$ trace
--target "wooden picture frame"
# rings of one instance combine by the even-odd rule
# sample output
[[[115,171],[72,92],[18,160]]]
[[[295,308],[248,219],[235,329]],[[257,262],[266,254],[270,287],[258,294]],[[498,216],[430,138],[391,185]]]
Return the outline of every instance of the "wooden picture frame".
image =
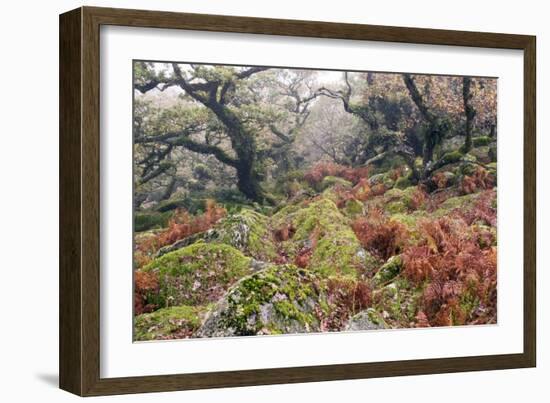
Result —
[[[82,7],[60,15],[60,337],[60,388],[78,395],[85,396],[289,383],[487,370],[534,367],[536,363],[536,260],[536,146],[535,142],[536,80],[536,42],[534,36],[320,22],[287,20],[87,7]],[[102,25],[160,28],[342,39],[507,49],[518,49],[524,52],[524,263],[524,300],[523,353],[498,355],[315,366],[116,378],[100,378],[99,250],[100,244],[99,215],[100,195],[99,99],[100,83],[100,29]]]

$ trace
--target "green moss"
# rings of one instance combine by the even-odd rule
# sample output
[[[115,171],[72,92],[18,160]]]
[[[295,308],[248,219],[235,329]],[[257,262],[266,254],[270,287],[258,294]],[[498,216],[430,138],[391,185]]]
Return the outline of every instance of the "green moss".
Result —
[[[160,309],[152,313],[143,314],[136,317],[134,323],[134,341],[145,341],[149,340],[187,337],[201,325],[201,314],[204,310],[204,307],[176,306],[174,307]]]
[[[404,201],[400,200],[396,200],[398,201],[393,201],[386,204],[384,208],[387,212],[393,215],[394,214],[399,214],[404,213],[408,211],[408,208]]]
[[[294,239],[301,240],[308,238],[311,232],[318,226],[323,227],[327,227],[334,223],[342,222],[346,222],[346,219],[341,214],[334,203],[327,199],[321,199],[311,203],[307,206],[299,210],[294,214],[289,216],[292,224],[296,231]]]
[[[387,262],[382,266],[380,268],[372,279],[374,287],[375,286],[386,283],[394,278],[400,273],[403,263],[401,256],[394,256],[389,258]]]
[[[323,178],[321,185],[321,189],[326,189],[337,185],[346,188],[350,188],[352,187],[352,183],[342,178],[333,176],[327,176]]]
[[[351,199],[346,202],[345,206],[344,211],[346,215],[352,217],[363,213],[363,204],[359,201],[355,199]]]
[[[372,308],[368,308],[366,312],[369,319],[373,324],[381,326],[385,328],[389,327],[385,320],[383,318],[381,314],[374,309]]]
[[[415,244],[422,239],[421,231],[419,230],[418,225],[419,220],[425,219],[429,215],[424,211],[418,210],[411,213],[403,213],[395,214],[390,217],[390,220],[402,223],[406,226],[409,232],[409,244]]]
[[[150,211],[146,212],[134,212],[134,230],[137,232],[145,231],[150,229],[166,227],[170,218],[172,214],[171,212],[155,212]]]
[[[408,187],[413,185],[409,177],[410,176],[405,176],[398,178],[395,183],[394,187],[398,189],[404,189]]]
[[[485,146],[489,145],[492,141],[492,140],[490,137],[486,136],[479,136],[481,137],[476,137],[472,139],[472,143],[474,147],[478,147]]]
[[[409,229],[411,229],[415,228],[418,220],[419,216],[411,214],[396,214],[391,216],[391,220],[399,222],[403,224]]]
[[[463,158],[463,154],[460,151],[456,150],[452,151],[445,154],[441,157],[442,161],[444,164],[448,164],[455,163],[459,161]]]
[[[422,209],[424,205],[416,206],[415,201],[415,194],[418,190],[418,186],[410,186],[403,190],[396,188],[394,188],[386,192],[383,197],[384,202],[383,209],[387,212],[392,215],[397,214],[401,214],[417,209]]]
[[[282,205],[271,218],[272,224],[272,225],[276,227],[279,224],[283,223],[287,217],[287,216],[292,214],[295,213],[302,208],[300,204],[290,204],[286,205]]]
[[[211,230],[208,235],[208,239],[223,243],[237,248],[245,254],[253,257],[259,260],[273,260],[277,255],[276,246],[272,237],[272,233],[269,218],[255,211],[248,209],[242,209],[239,213],[231,215],[224,219]]]
[[[144,271],[153,271],[158,273],[160,287],[158,304],[164,307],[176,305],[198,305],[213,301],[226,289],[238,279],[250,272],[251,258],[245,256],[238,250],[226,244],[197,242],[191,245],[159,257],[143,268]]]
[[[334,203],[339,203],[337,202],[341,199],[341,195],[337,190],[337,189],[333,187],[328,187],[330,188],[325,189],[320,195],[321,198],[332,201]]]
[[[396,182],[395,180],[391,178],[387,173],[385,176],[384,184],[387,189],[390,189],[395,186]]]
[[[392,177],[392,172],[393,171],[389,170],[381,173],[375,174],[377,175],[372,175],[369,179],[369,185],[372,186],[379,184],[384,184],[386,188],[390,189],[391,188],[396,184],[396,182]]]
[[[313,202],[286,217],[283,221],[292,226],[296,231],[292,239],[282,243],[282,247],[290,257],[294,257],[301,248],[312,243],[312,236],[317,235],[317,244],[311,257],[309,267],[325,275],[340,273],[354,275],[359,271],[370,270],[376,261],[368,253],[364,251],[350,226],[349,219],[342,214],[331,200],[324,198]]]
[[[241,335],[296,333],[315,331],[320,331],[320,322],[316,312],[320,302],[326,298],[319,286],[320,282],[316,274],[310,271],[298,268],[292,265],[281,266],[273,266],[244,278],[235,285],[213,311],[209,315],[198,333],[199,337],[207,337],[225,335]]]
[[[452,197],[446,200],[441,204],[437,210],[432,213],[432,216],[437,218],[442,217],[447,215],[454,210],[458,208],[463,209],[468,209],[473,207],[478,198],[480,194],[478,193],[473,193],[467,195]]]
[[[401,199],[403,195],[403,189],[393,188],[384,193],[384,200],[386,201],[397,200]]]
[[[328,276],[336,273],[347,275],[354,277],[363,272],[369,272],[377,265],[378,261],[362,248],[357,239],[354,233],[351,229],[338,229],[336,232],[328,233],[318,242],[310,261],[310,266],[324,276]]]
[[[416,286],[412,284],[404,278],[398,276],[393,282],[380,289],[375,288],[374,297],[376,303],[373,308],[379,312],[384,312],[385,321],[394,328],[410,327],[410,324],[414,319],[417,313],[419,304],[423,294],[423,284]]]
[[[465,154],[462,158],[463,161],[470,162],[474,163],[477,162],[477,159],[475,155],[468,153],[469,154]]]
[[[478,308],[480,304],[480,301],[475,292],[468,291],[461,294],[460,300],[459,302],[459,306],[463,313],[465,313],[467,317],[467,321],[471,317]]]

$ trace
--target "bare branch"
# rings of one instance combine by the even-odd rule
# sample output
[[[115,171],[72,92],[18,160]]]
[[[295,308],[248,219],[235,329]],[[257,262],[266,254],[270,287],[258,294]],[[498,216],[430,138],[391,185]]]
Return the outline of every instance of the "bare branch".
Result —
[[[169,145],[170,144],[177,146],[182,146],[191,151],[197,152],[198,153],[212,155],[221,162],[236,168],[239,164],[239,160],[232,157],[224,151],[224,150],[217,146],[201,143],[195,141],[186,136],[182,136],[170,141]]]
[[[269,67],[253,67],[246,70],[240,72],[236,74],[237,79],[242,79],[247,78],[254,74],[264,71],[269,70]]]

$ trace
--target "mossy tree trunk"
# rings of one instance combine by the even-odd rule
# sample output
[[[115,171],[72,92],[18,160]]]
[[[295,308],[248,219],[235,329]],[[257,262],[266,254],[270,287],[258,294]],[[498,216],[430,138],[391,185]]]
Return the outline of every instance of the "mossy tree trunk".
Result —
[[[237,185],[240,191],[249,199],[261,203],[265,201],[265,197],[264,192],[260,184],[259,175],[261,169],[257,166],[258,158],[258,152],[255,134],[249,131],[243,124],[239,118],[235,113],[216,98],[217,89],[203,104],[215,113],[216,117],[227,127],[227,133],[231,141],[232,148],[237,156],[236,162],[232,166],[236,169],[238,182]]]
[[[423,154],[423,161],[424,165],[428,164],[433,160],[434,150],[438,143],[439,139],[439,132],[437,122],[437,117],[429,110],[412,77],[410,74],[403,74],[403,80],[413,101],[419,110],[423,118],[427,124],[424,135]]]
[[[247,128],[236,112],[227,105],[230,94],[234,91],[238,81],[243,80],[256,73],[268,68],[254,67],[235,73],[232,77],[218,78],[203,77],[203,82],[193,83],[187,81],[178,64],[173,63],[174,79],[165,79],[162,84],[157,80],[155,86],[149,85],[134,86],[138,91],[145,92],[154,88],[161,84],[166,88],[170,86],[179,86],[189,96],[210,110],[224,126],[236,158],[218,146],[197,141],[190,137],[191,133],[184,128],[180,132],[168,133],[148,139],[139,139],[135,142],[163,141],[170,146],[182,146],[194,152],[212,155],[221,162],[236,169],[239,190],[249,199],[261,203],[267,200],[260,184],[260,169],[257,165],[258,159],[258,151],[255,138],[256,134]]]
[[[472,104],[473,93],[472,95],[471,91],[472,79],[469,77],[463,77],[463,100],[466,119],[465,138],[465,142],[462,150],[466,153],[470,151],[472,147],[472,137],[473,121],[475,117],[476,112]]]

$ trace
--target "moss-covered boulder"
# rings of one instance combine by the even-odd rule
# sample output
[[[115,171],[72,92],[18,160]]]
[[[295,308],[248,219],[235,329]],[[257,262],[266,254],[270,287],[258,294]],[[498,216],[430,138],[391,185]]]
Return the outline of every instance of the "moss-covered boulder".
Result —
[[[379,268],[372,280],[373,285],[376,286],[386,283],[396,277],[400,273],[403,263],[401,256],[397,255],[389,258],[387,262]]]
[[[380,173],[370,176],[372,177],[369,177],[368,182],[369,186],[381,185],[382,184],[387,188],[391,188],[395,185],[395,181],[390,174],[390,171],[386,172]]]
[[[326,276],[330,275],[341,274],[349,275],[354,277],[361,273],[372,269],[378,263],[370,254],[363,249],[350,226],[349,219],[341,213],[333,201],[323,198],[312,202],[295,211],[284,214],[277,213],[273,218],[273,224],[276,229],[285,226],[291,226],[295,231],[291,239],[281,242],[282,248],[289,257],[294,258],[303,248],[312,248],[312,253],[308,267]]]
[[[478,168],[480,166],[476,163],[478,162],[478,158],[471,152],[469,153],[464,155],[461,160],[461,164],[459,167],[458,173],[462,174],[463,175],[473,175]]]
[[[252,271],[251,265],[252,259],[244,255],[238,250],[228,245],[216,243],[198,242],[184,248],[166,254],[154,260],[141,270],[158,273],[159,291],[155,305],[165,307],[177,305],[200,305],[217,300],[228,288],[240,278],[248,274]]]
[[[457,209],[468,210],[474,207],[481,194],[482,193],[472,193],[466,195],[451,197],[447,199],[439,205],[438,209],[432,213],[432,217],[438,218],[446,216],[454,210]]]
[[[323,179],[320,186],[322,191],[323,190],[331,187],[338,186],[339,186],[343,188],[350,188],[352,187],[352,183],[342,178],[333,176],[327,176],[323,178]]]
[[[456,150],[445,153],[440,159],[442,165],[446,165],[455,163],[460,161],[463,157],[463,153],[457,150]]]
[[[326,298],[322,290],[320,279],[314,272],[291,265],[273,266],[246,277],[237,282],[208,314],[203,324],[194,335],[198,337],[213,337],[240,336],[264,334],[282,334],[312,332],[320,331],[321,325],[319,314],[326,306]]]
[[[140,315],[135,318],[134,327],[134,341],[141,341],[175,339],[188,338],[198,329],[201,323],[201,317],[204,313],[205,309],[203,307],[179,306],[160,309],[154,312]]]
[[[382,203],[380,207],[391,215],[396,214],[400,214],[423,208],[424,206],[424,201],[420,195],[420,191],[417,186],[410,186],[403,190],[396,188],[390,190],[385,193],[382,198]]]
[[[368,308],[367,310],[362,311],[350,318],[348,323],[344,330],[347,331],[353,331],[376,330],[389,328],[382,316],[372,308]]]
[[[207,232],[205,239],[210,242],[215,241],[230,245],[247,255],[259,260],[267,261],[272,260],[277,257],[277,252],[273,237],[269,218],[255,211],[248,209],[243,209],[239,213],[231,215],[223,219],[212,229]]]

